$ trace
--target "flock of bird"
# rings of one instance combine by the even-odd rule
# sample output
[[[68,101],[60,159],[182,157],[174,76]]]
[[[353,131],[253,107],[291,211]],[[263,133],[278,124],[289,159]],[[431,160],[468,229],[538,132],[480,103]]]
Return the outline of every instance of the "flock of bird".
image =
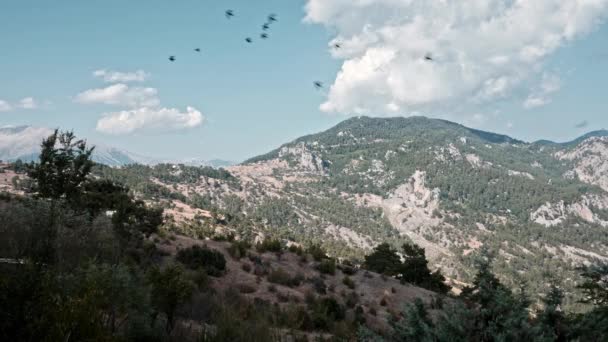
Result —
[[[269,14],[267,17],[267,21],[261,26],[262,30],[262,33],[260,33],[260,39],[269,39],[268,31],[273,23],[278,21],[276,14]],[[235,13],[233,9],[229,9],[225,11],[225,17],[229,20],[235,17]],[[313,84],[316,89],[320,90],[324,88],[323,82],[319,81],[314,81]],[[429,54],[425,54],[424,60],[429,61],[434,61],[433,57]],[[341,48],[342,44],[338,42],[333,44],[333,48],[337,50]],[[253,38],[249,37],[245,37],[245,42],[249,44],[253,44]],[[168,59],[172,62],[176,62],[176,57],[172,54]],[[196,48],[193,50],[197,53],[201,52],[201,48]]]
[[[271,24],[278,21],[276,14],[269,14],[266,22],[262,26],[262,31],[263,31],[260,35],[260,39],[268,39],[269,36],[267,32],[270,28]],[[225,11],[225,15],[227,19],[232,19],[235,15],[235,11],[229,9]],[[253,43],[253,38],[249,37],[245,37],[245,41],[250,44]],[[176,57],[172,54],[168,59],[172,62],[176,62]],[[202,49],[198,48],[195,48],[194,51],[200,53]]]

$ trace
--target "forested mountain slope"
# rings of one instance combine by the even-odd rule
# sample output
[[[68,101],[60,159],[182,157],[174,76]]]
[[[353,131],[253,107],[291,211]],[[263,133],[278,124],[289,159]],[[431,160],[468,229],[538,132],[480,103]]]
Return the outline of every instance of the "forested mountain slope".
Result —
[[[495,268],[505,283],[515,286],[525,281],[531,294],[544,293],[551,277],[563,278],[565,289],[573,290],[577,278],[575,268],[581,264],[608,260],[608,138],[601,132],[594,132],[572,142],[563,144],[544,141],[528,143],[502,135],[472,129],[451,122],[420,117],[404,118],[377,118],[359,117],[347,120],[326,131],[302,137],[266,154],[222,170],[170,164],[151,166],[136,165],[117,168],[98,166],[94,172],[98,177],[109,178],[125,184],[150,203],[162,203],[175,228],[192,236],[203,236],[211,227],[205,218],[220,214],[230,229],[241,235],[259,239],[270,236],[303,244],[320,243],[334,256],[359,260],[380,242],[388,242],[397,247],[404,241],[412,241],[425,248],[433,268],[439,269],[457,285],[471,282],[473,257],[483,245],[496,253]]]
[[[469,283],[472,255],[483,245],[497,252],[496,268],[511,286],[525,280],[532,292],[542,292],[547,277],[560,275],[574,286],[574,266],[597,260],[608,260],[607,235],[608,217],[607,168],[608,139],[601,134],[593,134],[577,143],[562,144],[543,142],[527,143],[502,135],[472,129],[451,122],[420,117],[404,118],[377,118],[359,117],[347,120],[324,132],[302,137],[271,152],[226,169],[234,179],[220,179],[212,175],[190,180],[153,178],[153,183],[165,189],[174,199],[205,210],[216,209],[223,211],[233,220],[247,223],[239,224],[245,234],[271,235],[291,241],[321,243],[335,256],[359,258],[376,244],[386,241],[397,246],[403,241],[412,240],[425,248],[434,265],[455,281]],[[188,174],[189,166],[174,166],[173,175]]]

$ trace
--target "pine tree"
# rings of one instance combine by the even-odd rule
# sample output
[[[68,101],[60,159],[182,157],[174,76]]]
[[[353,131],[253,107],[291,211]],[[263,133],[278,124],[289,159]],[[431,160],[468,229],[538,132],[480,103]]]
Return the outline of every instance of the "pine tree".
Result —
[[[378,273],[387,275],[392,276],[397,275],[401,267],[401,261],[395,250],[387,243],[380,243],[374,250],[371,254],[365,257],[365,268]]]
[[[55,200],[64,198],[68,200],[77,200],[82,189],[82,186],[91,170],[93,164],[91,157],[94,148],[88,148],[84,140],[77,140],[73,132],[60,132],[57,130],[42,142],[39,162],[29,166],[28,175],[37,182],[35,188],[38,196]]]

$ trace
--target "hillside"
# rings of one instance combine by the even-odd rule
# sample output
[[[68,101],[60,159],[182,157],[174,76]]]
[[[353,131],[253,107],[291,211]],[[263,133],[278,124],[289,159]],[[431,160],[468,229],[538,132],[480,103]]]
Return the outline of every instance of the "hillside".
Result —
[[[484,245],[497,254],[495,269],[510,286],[526,280],[531,294],[543,292],[549,277],[559,274],[566,282],[565,287],[572,290],[576,279],[575,266],[608,258],[606,227],[608,223],[608,202],[606,170],[608,139],[596,134],[576,144],[527,143],[502,135],[471,129],[451,122],[420,117],[406,118],[373,118],[361,117],[347,120],[326,131],[300,138],[266,154],[226,169],[235,179],[229,181],[203,175],[198,179],[183,180],[154,177],[148,180],[166,190],[165,196],[185,208],[217,209],[226,213],[240,234],[274,236],[290,241],[322,244],[335,256],[359,259],[376,244],[385,241],[397,246],[403,241],[413,241],[424,247],[434,267],[440,269],[457,284],[470,282],[472,261],[476,251]],[[174,176],[189,168],[175,165]],[[128,184],[135,188],[149,178]]]
[[[177,223],[189,222],[188,235],[200,236],[197,230],[207,225],[196,216],[200,210],[222,212],[234,233],[255,237],[271,236],[303,244],[320,243],[334,256],[359,260],[376,245],[385,241],[397,246],[406,241],[413,241],[425,248],[434,268],[439,269],[456,284],[470,283],[475,252],[484,245],[497,254],[495,268],[504,281],[513,286],[522,281],[528,282],[531,294],[543,293],[548,279],[557,274],[566,281],[565,288],[573,290],[576,280],[575,267],[581,264],[608,260],[606,228],[608,224],[608,139],[597,132],[578,139],[579,143],[527,143],[502,135],[471,129],[451,122],[420,117],[404,118],[376,118],[360,117],[347,120],[326,131],[302,137],[268,153],[222,171],[185,165],[169,164],[115,168],[98,168],[95,174],[124,183],[150,203],[162,203]]]
[[[289,340],[428,341],[527,339],[535,341],[600,340],[608,334],[605,297],[607,202],[608,138],[593,136],[573,146],[529,143],[443,121],[420,118],[378,119],[356,118],[322,133],[304,137],[245,163],[225,169],[178,164],[130,165],[117,168],[93,163],[84,149],[46,144],[39,163],[26,166],[22,163],[0,164],[0,316],[5,317],[0,327],[0,335],[15,340],[59,339],[130,340],[277,341]],[[27,316],[38,318],[24,326]]]

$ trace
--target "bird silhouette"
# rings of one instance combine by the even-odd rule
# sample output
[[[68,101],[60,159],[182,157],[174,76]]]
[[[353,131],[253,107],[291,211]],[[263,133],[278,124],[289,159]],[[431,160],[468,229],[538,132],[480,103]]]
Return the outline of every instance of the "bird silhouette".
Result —
[[[247,37],[245,40],[247,43],[252,43],[253,42],[252,38]]]
[[[270,26],[269,25],[268,23],[264,23],[262,26],[262,28],[264,31],[268,30]]]
[[[268,22],[270,23],[275,22],[277,21],[276,14],[271,14],[269,15],[268,16]]]
[[[319,81],[316,81],[313,83],[316,89],[318,90],[322,88],[323,88],[323,83]]]
[[[201,49],[199,48],[195,48],[194,51],[199,52],[201,52]]]
[[[430,54],[426,54],[424,58],[426,61],[432,61],[434,60]]]
[[[172,63],[173,62],[176,60],[175,56],[170,56],[169,59]]]
[[[264,33],[261,33],[260,36],[262,39],[266,39],[268,38],[268,34]]]
[[[341,48],[341,44],[340,43],[336,43],[332,46],[336,49],[340,49]]]
[[[234,17],[234,11],[229,9],[230,10],[226,10],[225,13],[226,18],[229,19],[232,17]]]

